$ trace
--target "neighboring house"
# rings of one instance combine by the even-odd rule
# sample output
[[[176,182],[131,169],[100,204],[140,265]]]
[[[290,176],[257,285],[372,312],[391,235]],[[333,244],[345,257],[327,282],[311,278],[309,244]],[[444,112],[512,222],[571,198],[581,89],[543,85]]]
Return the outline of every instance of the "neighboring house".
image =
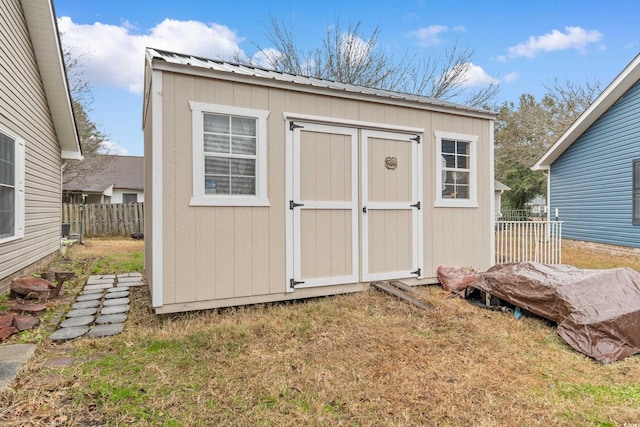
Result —
[[[83,195],[85,203],[105,204],[114,203],[135,203],[144,201],[144,158],[139,156],[98,155],[91,161],[95,168],[95,173],[84,173],[77,176],[68,182],[63,183],[63,202],[68,203],[83,203]]]
[[[530,212],[532,216],[537,217],[541,217],[546,216],[546,199],[542,196],[537,196],[533,198],[533,199],[526,203],[526,207]]]
[[[51,2],[47,0],[0,0],[0,91],[2,98],[0,105],[0,289],[5,290],[12,276],[28,273],[50,259],[60,249],[61,227],[61,170],[64,159],[82,159],[69,92],[55,16]]]
[[[148,48],[146,55],[143,125],[145,140],[145,268],[156,313],[163,313],[312,297],[364,290],[373,280],[404,279],[408,284],[437,283],[437,266],[473,266],[482,271],[493,264],[493,129],[495,113],[425,97],[360,87]]]
[[[494,180],[494,207],[495,219],[498,220],[502,217],[501,199],[502,195],[505,191],[511,190],[511,188],[502,183],[497,180]]]
[[[531,169],[544,170],[548,174],[550,206],[552,217],[556,212],[563,223],[563,238],[634,248],[640,248],[640,54],[625,68]]]

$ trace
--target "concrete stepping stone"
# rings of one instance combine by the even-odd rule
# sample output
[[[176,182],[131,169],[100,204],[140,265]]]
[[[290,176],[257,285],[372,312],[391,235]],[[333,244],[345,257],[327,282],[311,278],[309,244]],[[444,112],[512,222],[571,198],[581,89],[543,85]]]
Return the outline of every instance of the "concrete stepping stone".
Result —
[[[65,341],[74,339],[84,335],[89,331],[89,326],[78,326],[76,327],[67,327],[59,329],[50,336],[51,341]]]
[[[83,326],[88,325],[94,321],[94,316],[80,316],[78,317],[69,318],[60,323],[60,327],[63,328]]]
[[[98,316],[95,320],[95,323],[99,325],[102,324],[120,323],[124,323],[128,317],[127,314],[123,313],[120,313],[116,314],[111,314]]]
[[[113,274],[107,274],[105,275],[93,275],[89,276],[89,279],[115,279],[117,275]]]
[[[66,317],[68,318],[84,316],[91,316],[96,314],[97,310],[97,308],[86,308],[82,309],[74,309],[67,312]]]
[[[72,305],[70,309],[81,309],[97,307],[101,304],[99,299],[94,299],[96,300],[90,300],[77,302]]]
[[[100,293],[94,293],[83,295],[79,295],[76,297],[76,301],[78,302],[93,301],[99,301],[102,297],[102,292],[98,292]]]
[[[111,288],[115,285],[112,284],[97,284],[93,285],[86,285],[84,288],[85,291],[90,290],[102,290],[106,289]]]
[[[85,289],[79,294],[82,295],[98,294],[100,295],[103,293],[104,289],[98,288],[94,289]]]
[[[131,282],[137,282],[142,280],[142,278],[140,277],[118,277],[118,282],[119,284],[123,284]]]
[[[103,305],[104,307],[122,305],[126,305],[130,302],[129,298],[117,298],[115,299],[108,299],[104,301]]]
[[[129,291],[122,291],[118,292],[107,292],[104,299],[108,300],[112,299],[125,298],[129,296]],[[113,289],[117,289],[119,288],[115,288]]]
[[[119,334],[123,331],[124,323],[116,323],[114,324],[107,324],[99,325],[95,326],[89,331],[88,336],[96,338],[99,337],[109,336]]]
[[[119,286],[111,288],[110,288],[106,290],[108,292],[106,293],[117,292],[121,292],[128,291],[130,290],[128,286]]]
[[[104,315],[112,314],[125,313],[129,311],[130,307],[129,305],[114,305],[116,306],[111,306],[103,307],[101,310],[101,314]]]
[[[141,281],[138,281],[134,282],[126,282],[121,285],[123,285],[127,287],[135,287],[144,286],[145,284],[145,283]],[[115,287],[121,287],[120,285],[120,283]]]
[[[113,284],[115,280],[111,279],[88,279],[86,283],[86,284],[90,285],[101,284]]]
[[[142,277],[142,273],[138,272],[132,272],[128,273],[118,274],[117,277],[119,280],[123,278],[128,278],[135,277],[140,278]]]

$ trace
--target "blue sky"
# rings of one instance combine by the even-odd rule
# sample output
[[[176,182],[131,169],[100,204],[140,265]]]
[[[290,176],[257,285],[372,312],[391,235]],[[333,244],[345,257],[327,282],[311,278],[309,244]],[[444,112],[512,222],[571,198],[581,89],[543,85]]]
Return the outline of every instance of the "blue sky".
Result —
[[[141,129],[142,81],[145,46],[210,57],[226,59],[237,53],[252,59],[258,50],[256,45],[266,49],[271,47],[266,36],[270,16],[289,22],[300,45],[309,48],[317,46],[329,26],[339,20],[343,28],[360,21],[365,36],[379,26],[380,36],[378,48],[398,56],[405,52],[441,52],[457,43],[475,49],[468,85],[472,87],[494,79],[500,84],[499,102],[516,99],[523,93],[530,93],[539,98],[554,79],[583,83],[587,80],[598,80],[605,87],[640,51],[640,1],[625,1],[464,1],[448,2],[443,0],[381,1],[303,1],[189,1],[53,0],[64,44],[80,54],[85,77],[91,84],[94,97],[90,116],[108,136],[115,152],[131,155],[143,155],[143,137]]]

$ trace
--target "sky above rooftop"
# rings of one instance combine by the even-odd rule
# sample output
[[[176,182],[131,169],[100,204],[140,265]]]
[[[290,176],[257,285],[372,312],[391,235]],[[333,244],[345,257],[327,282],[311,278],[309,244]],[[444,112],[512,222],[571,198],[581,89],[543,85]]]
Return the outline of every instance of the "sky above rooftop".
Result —
[[[141,126],[144,47],[151,47],[219,59],[230,59],[239,56],[260,61],[259,50],[272,48],[267,36],[271,16],[289,24],[300,46],[310,49],[318,45],[329,27],[339,20],[343,29],[360,21],[365,36],[379,27],[380,34],[378,48],[398,57],[404,54],[441,53],[457,44],[475,50],[466,85],[473,87],[495,80],[501,88],[497,102],[516,101],[522,93],[531,93],[539,99],[555,79],[582,84],[587,81],[599,81],[604,89],[640,51],[640,31],[636,22],[640,14],[640,1],[561,1],[509,2],[460,0],[455,2],[420,0],[398,1],[257,1],[189,1],[53,0],[64,45],[79,56],[84,77],[91,85],[94,98],[89,115],[107,135],[114,153],[140,155],[144,152]]]

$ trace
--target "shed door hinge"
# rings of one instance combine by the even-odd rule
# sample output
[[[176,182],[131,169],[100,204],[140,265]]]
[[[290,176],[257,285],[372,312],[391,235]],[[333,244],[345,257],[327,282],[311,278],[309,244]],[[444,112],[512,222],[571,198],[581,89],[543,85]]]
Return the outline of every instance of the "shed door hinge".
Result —
[[[411,274],[415,274],[413,275],[421,276],[421,268],[418,268],[418,269],[412,272],[409,273]]]
[[[303,281],[295,281],[292,277],[290,280],[290,288],[293,289],[294,289],[296,285],[306,283]]]
[[[289,205],[289,209],[292,210],[296,207],[304,206],[304,204],[296,203],[292,200],[290,200]]]
[[[419,200],[417,203],[410,205],[410,207],[414,207],[418,209],[419,211],[421,208],[421,203]]]
[[[419,145],[421,141],[421,137],[419,135],[413,138],[410,138],[410,140],[417,142]]]
[[[292,131],[297,128],[302,128],[305,126],[295,124],[292,120],[290,123],[290,130]]]

